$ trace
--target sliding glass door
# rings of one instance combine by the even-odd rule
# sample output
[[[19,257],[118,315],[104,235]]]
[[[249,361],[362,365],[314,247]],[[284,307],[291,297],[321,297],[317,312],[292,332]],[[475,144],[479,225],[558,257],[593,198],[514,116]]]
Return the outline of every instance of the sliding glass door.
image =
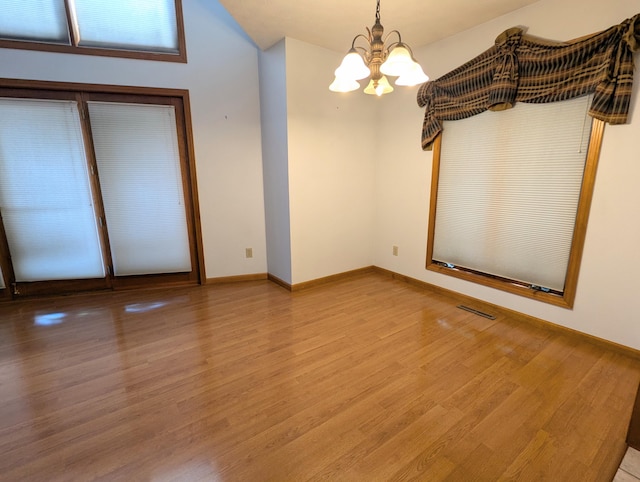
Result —
[[[178,120],[184,116],[176,99],[135,97],[139,102],[129,102],[132,96],[83,93],[52,94],[53,99],[0,97],[0,211],[5,238],[3,249],[9,254],[3,262],[6,274],[0,281],[0,291],[10,285],[14,296],[162,283],[199,282],[193,202],[185,156],[183,135]]]

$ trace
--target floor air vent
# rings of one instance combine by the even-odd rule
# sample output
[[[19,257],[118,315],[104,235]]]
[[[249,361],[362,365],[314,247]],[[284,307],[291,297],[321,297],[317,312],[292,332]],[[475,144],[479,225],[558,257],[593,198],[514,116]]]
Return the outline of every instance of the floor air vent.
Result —
[[[496,319],[496,317],[492,315],[472,308],[464,305],[458,305],[457,308],[464,310],[482,317],[494,320]]]

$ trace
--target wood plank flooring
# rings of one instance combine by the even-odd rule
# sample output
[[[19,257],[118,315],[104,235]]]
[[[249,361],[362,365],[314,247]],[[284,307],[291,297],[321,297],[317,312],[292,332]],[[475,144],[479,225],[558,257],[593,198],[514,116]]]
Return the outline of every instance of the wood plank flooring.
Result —
[[[640,361],[576,337],[498,316],[494,321],[457,309],[454,300],[373,272],[293,294],[268,281],[187,288],[80,295],[0,304],[0,478],[4,481],[170,480],[201,481],[382,481],[390,480],[463,481],[612,481],[626,449],[626,431],[640,378]]]

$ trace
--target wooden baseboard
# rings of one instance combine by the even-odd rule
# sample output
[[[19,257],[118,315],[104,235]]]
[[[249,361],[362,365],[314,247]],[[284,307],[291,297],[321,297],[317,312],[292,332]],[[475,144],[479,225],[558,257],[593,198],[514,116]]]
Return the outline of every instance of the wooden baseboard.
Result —
[[[250,281],[267,280],[268,278],[267,273],[254,273],[256,274],[251,274],[231,276],[224,277],[210,278],[206,278],[206,284],[213,284],[230,283]]]
[[[280,286],[288,290],[289,291],[293,291],[292,289],[292,285],[277,277],[276,276],[269,273],[267,276],[269,281],[271,281]]]
[[[458,303],[463,303],[481,311],[499,314],[524,322],[537,325],[543,328],[567,334],[588,342],[640,360],[640,351],[623,345],[591,335],[522,313],[444,288],[379,267],[374,267],[374,271],[405,282],[412,285],[452,298]]]
[[[365,274],[374,273],[374,267],[372,266],[367,267],[345,272],[332,275],[325,277],[312,280],[305,282],[294,284],[291,290],[294,291],[299,291],[342,280]]]
[[[370,266],[367,267],[340,273],[292,285],[271,274],[268,274],[268,279],[273,282],[293,292],[299,291],[342,280],[365,274],[373,273],[376,267]]]

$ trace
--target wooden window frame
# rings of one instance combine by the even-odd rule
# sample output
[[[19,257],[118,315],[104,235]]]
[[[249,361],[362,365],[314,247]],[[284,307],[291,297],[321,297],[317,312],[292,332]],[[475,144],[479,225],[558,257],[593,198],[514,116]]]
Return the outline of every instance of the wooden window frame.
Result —
[[[186,157],[181,165],[188,233],[191,249],[192,272],[126,276],[114,277],[107,235],[103,237],[103,252],[105,263],[111,270],[111,274],[106,276],[107,281],[106,285],[100,280],[45,281],[29,283],[27,296],[51,294],[53,284],[60,286],[53,291],[61,293],[105,289],[125,289],[149,287],[152,280],[163,286],[172,285],[205,284],[206,280],[198,195],[189,94],[189,90],[58,82],[6,79],[0,79],[0,97],[78,100],[86,116],[87,100],[144,104],[169,105],[175,106],[177,134],[179,149]],[[3,271],[7,288],[0,290],[0,300],[13,298],[11,286],[15,279],[10,260],[10,256],[4,226],[0,222],[0,261]],[[89,124],[82,123],[88,164],[95,166],[95,158]],[[97,178],[92,177],[91,182],[96,208],[96,216],[104,216],[104,210],[100,196],[100,188]]]
[[[584,248],[588,218],[592,200],[596,174],[604,130],[605,122],[593,118],[591,132],[585,164],[569,258],[564,288],[563,292],[548,292],[532,289],[530,285],[472,270],[458,267],[451,268],[435,263],[433,259],[433,249],[440,162],[442,132],[435,140],[433,146],[433,157],[426,265],[427,270],[443,274],[540,301],[569,309],[573,308],[577,289],[577,284],[581,261]]]
[[[186,44],[182,0],[175,0],[178,48],[177,53],[119,49],[112,47],[103,47],[105,48],[81,46],[77,44],[77,38],[70,15],[70,8],[68,0],[63,0],[65,4],[67,26],[70,40],[70,44],[62,44],[44,41],[15,40],[0,38],[0,48],[28,50],[98,56],[160,61],[187,63]]]

